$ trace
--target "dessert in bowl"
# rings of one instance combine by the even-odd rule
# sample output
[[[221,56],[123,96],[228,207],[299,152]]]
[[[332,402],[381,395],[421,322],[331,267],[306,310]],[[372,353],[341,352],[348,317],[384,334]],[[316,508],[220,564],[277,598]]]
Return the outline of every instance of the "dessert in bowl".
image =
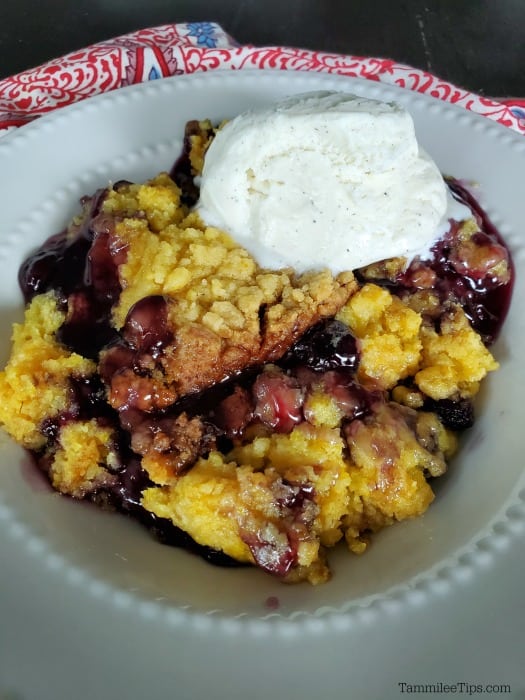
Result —
[[[10,367],[14,384],[8,385],[29,410],[29,430],[10,407],[2,418],[16,437],[35,453],[56,488],[63,493],[119,507],[138,516],[167,540],[181,541],[212,559],[258,566],[283,581],[325,582],[330,576],[323,552],[343,539],[354,553],[366,549],[369,534],[399,520],[422,514],[434,498],[430,482],[442,474],[457,445],[455,433],[472,425],[472,401],[482,377],[498,365],[485,346],[495,339],[508,305],[512,273],[508,251],[466,189],[457,182],[450,182],[451,199],[473,209],[463,219],[453,219],[440,237],[425,242],[416,258],[375,259],[353,271],[268,269],[222,230],[204,224],[204,213],[190,211],[195,193],[188,175],[199,176],[199,155],[218,139],[211,124],[201,123],[188,134],[189,149],[170,177],[164,174],[142,185],[121,182],[83,201],[84,213],[22,265],[21,281],[30,305],[25,324],[18,329]],[[18,357],[22,359],[22,376],[30,376],[34,400],[22,397]],[[225,573],[230,582],[247,576],[244,569]],[[352,570],[365,562],[367,557],[352,557]],[[214,569],[205,576],[223,577]]]

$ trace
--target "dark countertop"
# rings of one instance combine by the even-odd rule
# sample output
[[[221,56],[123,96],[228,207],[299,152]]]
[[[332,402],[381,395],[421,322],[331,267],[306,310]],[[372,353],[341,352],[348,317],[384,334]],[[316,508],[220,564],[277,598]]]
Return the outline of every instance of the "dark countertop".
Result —
[[[488,96],[525,96],[525,2],[521,0],[289,0],[118,0],[48,0],[38,3],[33,0],[3,1],[0,10],[0,78],[35,66],[47,60],[96,42],[140,28],[183,21],[216,21],[239,42],[257,45],[283,45],[350,54],[391,58],[431,72],[460,86]]]

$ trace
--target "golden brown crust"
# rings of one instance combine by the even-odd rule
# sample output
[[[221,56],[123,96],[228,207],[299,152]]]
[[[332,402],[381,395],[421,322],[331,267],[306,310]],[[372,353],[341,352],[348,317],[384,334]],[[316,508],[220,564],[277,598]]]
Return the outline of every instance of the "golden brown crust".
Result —
[[[167,382],[175,387],[179,397],[201,390],[249,367],[279,359],[302,334],[321,319],[335,314],[350,297],[355,284],[353,279],[334,280],[328,273],[322,272],[303,280],[293,281],[283,289],[282,298],[264,306],[262,314],[245,314],[245,329],[230,333],[230,337],[223,337],[201,323],[184,323],[174,330],[175,340],[172,346],[167,348],[161,361]],[[322,286],[322,293],[315,289],[314,285]]]
[[[174,400],[217,383],[247,367],[279,359],[302,334],[318,321],[335,314],[358,288],[352,273],[342,273],[336,279],[326,269],[297,276],[290,269],[271,271],[260,268],[252,257],[226,234],[205,225],[195,213],[181,221],[179,211],[179,191],[164,174],[141,186],[133,185],[111,194],[109,207],[112,213],[124,215],[116,226],[116,235],[127,248],[127,260],[118,270],[123,292],[113,312],[115,327],[122,328],[130,310],[137,301],[153,295],[162,295],[168,302],[168,318],[174,341],[165,346],[159,361],[164,376],[160,380]],[[117,408],[124,378],[121,374],[110,387]],[[156,376],[155,395],[165,394]],[[170,214],[164,216],[162,229],[158,225],[161,210]],[[128,372],[127,377],[134,386],[138,382]]]
[[[133,449],[140,454],[143,454],[142,465],[147,471],[150,478],[157,484],[168,484],[173,481],[173,477],[191,466],[201,451],[201,446],[209,439],[205,428],[199,418],[190,418],[183,412],[175,420],[159,421],[155,426],[155,431],[143,436],[142,440],[135,438],[132,442]]]

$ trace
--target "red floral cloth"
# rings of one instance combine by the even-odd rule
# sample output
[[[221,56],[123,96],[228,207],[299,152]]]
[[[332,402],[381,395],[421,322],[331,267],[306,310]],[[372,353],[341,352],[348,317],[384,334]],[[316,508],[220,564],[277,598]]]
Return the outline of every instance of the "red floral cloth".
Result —
[[[241,47],[216,24],[208,22],[189,23],[166,25],[141,30],[90,46],[0,81],[0,136],[48,112],[100,93],[148,80],[187,73],[220,69],[252,70],[258,69],[305,70],[364,78],[396,85],[425,93],[483,115],[525,135],[525,99],[490,99],[476,95],[440,79],[427,72],[386,59],[351,56],[284,47]]]

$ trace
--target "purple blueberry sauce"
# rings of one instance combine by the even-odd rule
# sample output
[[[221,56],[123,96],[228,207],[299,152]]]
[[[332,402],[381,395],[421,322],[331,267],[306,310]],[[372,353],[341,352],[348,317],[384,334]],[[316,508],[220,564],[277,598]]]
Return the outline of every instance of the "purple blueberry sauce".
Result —
[[[359,362],[359,354],[355,337],[351,334],[347,326],[343,323],[334,319],[327,319],[320,322],[308,330],[295,344],[283,359],[283,364],[294,366],[303,365],[317,371],[324,371],[343,368],[356,372]]]

